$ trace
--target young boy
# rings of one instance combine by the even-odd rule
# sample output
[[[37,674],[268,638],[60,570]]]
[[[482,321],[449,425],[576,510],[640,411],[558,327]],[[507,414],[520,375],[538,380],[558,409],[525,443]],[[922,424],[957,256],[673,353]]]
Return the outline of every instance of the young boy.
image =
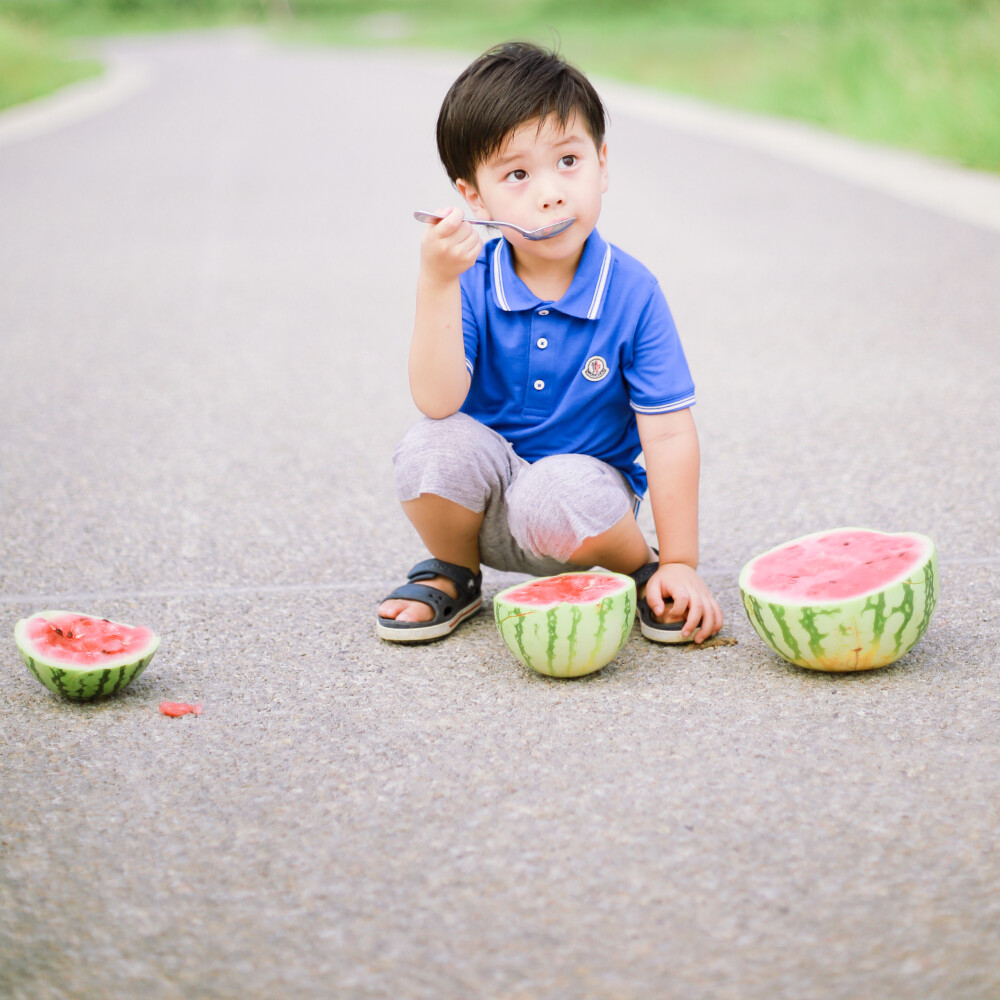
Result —
[[[409,375],[413,399],[425,417],[402,439],[393,460],[401,505],[433,558],[418,564],[378,608],[377,633],[384,639],[406,643],[443,637],[482,606],[480,565],[542,576],[597,566],[634,576],[639,587],[643,635],[658,642],[704,641],[721,629],[723,613],[697,572],[699,444],[690,410],[695,390],[668,306],[655,279],[641,264],[603,240],[595,229],[608,179],[604,107],[586,77],[555,54],[522,42],[490,49],[463,72],[445,97],[437,123],[438,149],[451,180],[477,219],[506,221],[531,231],[573,217],[568,229],[549,239],[530,241],[509,228],[484,247],[475,228],[454,208],[423,232]],[[647,484],[659,549],[649,548],[635,517]]]

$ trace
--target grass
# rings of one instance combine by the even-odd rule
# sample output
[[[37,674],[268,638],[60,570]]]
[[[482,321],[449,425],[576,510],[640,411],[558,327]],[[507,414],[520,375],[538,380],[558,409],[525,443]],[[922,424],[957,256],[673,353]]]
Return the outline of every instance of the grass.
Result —
[[[555,45],[586,71],[701,97],[748,110],[803,120],[859,138],[906,147],[981,169],[1000,172],[1000,0],[380,0],[30,0],[2,0],[7,12],[63,35],[248,21],[270,24],[283,38],[355,46],[426,46],[476,52],[502,39],[520,37]]]
[[[61,44],[56,44],[37,31],[16,22],[0,19],[0,109],[8,107],[50,94],[67,84],[99,74],[102,70],[101,64],[93,60],[74,58]]]

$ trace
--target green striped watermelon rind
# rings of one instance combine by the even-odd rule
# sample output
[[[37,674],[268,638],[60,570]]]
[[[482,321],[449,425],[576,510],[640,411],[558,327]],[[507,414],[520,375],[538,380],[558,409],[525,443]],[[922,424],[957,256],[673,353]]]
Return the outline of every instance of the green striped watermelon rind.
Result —
[[[619,581],[622,589],[591,604],[557,602],[541,605],[516,604],[507,600],[506,595],[525,586],[519,583],[497,594],[493,600],[496,626],[508,648],[523,665],[543,675],[562,678],[580,677],[601,670],[621,651],[632,629],[636,613],[636,588],[634,580],[628,576],[602,570],[563,574],[543,579],[556,581],[567,576],[599,575]]]
[[[938,595],[938,572],[936,547],[928,536],[913,532],[895,533],[923,542],[922,560],[901,578],[881,588],[853,597],[822,601],[799,602],[777,595],[755,591],[748,583],[754,562],[771,552],[811,539],[840,532],[869,531],[873,529],[840,528],[810,534],[787,542],[749,561],[740,572],[739,585],[743,605],[753,627],[765,644],[786,661],[803,668],[831,672],[853,672],[880,668],[896,661],[909,652],[924,635],[936,606]]]
[[[93,667],[66,664],[40,654],[26,634],[27,623],[32,619],[22,619],[15,625],[14,638],[23,661],[34,677],[53,693],[75,701],[88,701],[109,696],[117,693],[141,675],[152,659],[160,644],[160,637],[153,633],[149,642],[141,650],[133,651],[126,657],[109,658]],[[46,610],[30,617],[58,618],[71,612]],[[81,613],[80,617],[92,617]]]

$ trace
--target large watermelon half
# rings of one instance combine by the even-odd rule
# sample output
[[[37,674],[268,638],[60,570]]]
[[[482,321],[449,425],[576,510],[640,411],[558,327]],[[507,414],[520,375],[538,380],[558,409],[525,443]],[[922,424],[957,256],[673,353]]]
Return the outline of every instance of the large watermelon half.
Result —
[[[141,674],[159,647],[160,638],[146,627],[135,627],[72,612],[48,610],[17,622],[14,631],[15,642],[27,667],[40,682],[54,692],[74,700],[88,700],[116,693]]]
[[[597,671],[611,661],[622,648],[634,623],[636,608],[636,586],[631,577],[603,571],[569,573],[540,578],[505,589],[494,597],[495,622],[505,643],[522,664],[542,674],[557,677],[577,677]]]
[[[861,528],[844,528],[802,536],[750,560],[741,571],[739,583],[743,604],[753,627],[768,646],[786,660],[799,666],[824,671],[860,671],[885,666],[907,653],[925,633],[937,600],[937,566],[935,546],[929,537],[915,533],[888,534]]]

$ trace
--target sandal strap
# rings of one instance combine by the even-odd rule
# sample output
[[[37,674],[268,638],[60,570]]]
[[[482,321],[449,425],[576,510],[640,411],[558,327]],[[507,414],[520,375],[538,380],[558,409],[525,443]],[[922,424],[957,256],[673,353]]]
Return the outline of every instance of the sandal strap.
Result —
[[[463,606],[463,601],[452,597],[440,589],[420,583],[407,583],[398,587],[383,600],[400,599],[418,601],[427,605],[431,608],[433,615],[431,622],[422,624],[434,624],[442,620],[447,620]]]
[[[644,586],[659,567],[658,562],[650,562],[641,567],[630,575],[634,581],[637,587]],[[653,549],[654,552],[658,554],[658,549]]]
[[[429,558],[415,565],[410,571],[407,576],[408,583],[412,584],[438,576],[451,580],[455,584],[458,591],[458,600],[464,604],[470,599],[478,595],[481,590],[482,578],[482,572],[473,573],[468,568],[433,558]]]

